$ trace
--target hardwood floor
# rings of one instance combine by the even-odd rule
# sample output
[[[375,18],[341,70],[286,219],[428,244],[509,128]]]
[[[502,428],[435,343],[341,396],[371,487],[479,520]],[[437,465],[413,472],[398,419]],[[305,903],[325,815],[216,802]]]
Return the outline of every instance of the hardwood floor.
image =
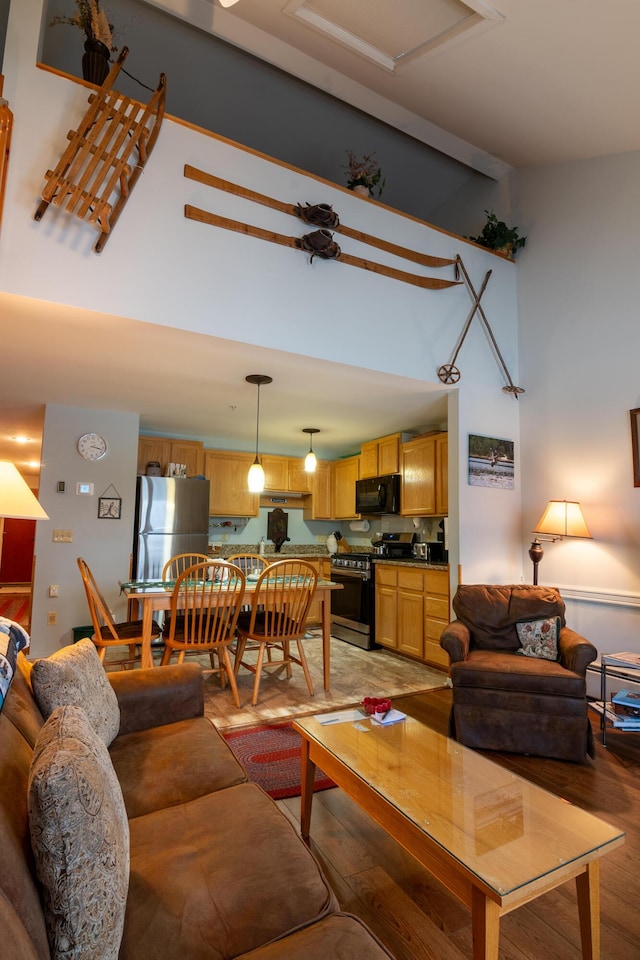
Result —
[[[339,789],[330,789],[314,796],[310,845],[331,882],[342,908],[361,917],[399,960],[460,960],[471,957],[470,913]],[[488,752],[484,755],[536,784],[610,822],[626,832],[626,843],[601,859],[601,960],[640,960],[640,913],[636,905],[640,899],[640,734],[608,733],[606,750],[602,745],[598,723],[593,720],[596,743],[596,759],[583,765],[531,757]],[[507,915],[501,920],[500,960],[579,960],[581,954],[575,885],[572,881]],[[452,692],[448,689],[398,699],[395,704],[445,735]],[[300,799],[277,802],[298,828]]]

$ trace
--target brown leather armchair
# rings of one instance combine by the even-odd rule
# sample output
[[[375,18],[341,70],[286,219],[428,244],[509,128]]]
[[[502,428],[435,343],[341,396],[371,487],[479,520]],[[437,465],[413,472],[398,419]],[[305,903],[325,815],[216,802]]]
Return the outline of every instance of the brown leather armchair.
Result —
[[[593,736],[587,713],[585,669],[597,657],[597,650],[590,642],[565,625],[565,603],[556,588],[524,585],[460,585],[453,600],[453,608],[457,618],[446,627],[439,642],[449,655],[453,697],[449,733],[454,739],[472,748],[520,753],[583,762],[594,755]],[[545,620],[560,617],[557,641],[558,660],[520,655],[521,646],[516,625],[526,621]]]

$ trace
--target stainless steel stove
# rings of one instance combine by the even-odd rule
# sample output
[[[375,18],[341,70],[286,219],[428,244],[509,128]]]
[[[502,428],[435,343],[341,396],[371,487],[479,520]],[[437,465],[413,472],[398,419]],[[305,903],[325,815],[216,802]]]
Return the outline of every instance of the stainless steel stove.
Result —
[[[370,553],[359,553],[351,552],[336,554],[331,559],[331,580],[342,585],[342,590],[331,591],[331,633],[334,637],[364,649],[375,649],[374,623],[375,619],[374,583]]]

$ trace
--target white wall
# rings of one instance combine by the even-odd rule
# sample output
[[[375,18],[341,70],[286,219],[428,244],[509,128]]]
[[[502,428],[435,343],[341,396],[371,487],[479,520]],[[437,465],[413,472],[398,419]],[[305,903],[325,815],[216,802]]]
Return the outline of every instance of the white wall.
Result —
[[[126,604],[119,593],[118,580],[126,580],[129,576],[134,513],[139,419],[135,414],[63,406],[50,404],[46,408],[39,499],[50,520],[37,522],[35,547],[36,563],[33,595],[31,656],[45,656],[72,640],[72,627],[88,625],[91,621],[76,558],[82,556],[90,566],[109,606],[117,619],[126,619]],[[109,453],[101,460],[92,463],[81,458],[76,447],[78,438],[88,432],[99,432],[107,441]],[[121,520],[98,519],[98,498],[108,490],[107,496],[113,495],[113,487],[123,500]],[[72,530],[73,542],[53,543],[53,530]],[[76,494],[77,482],[94,483],[94,494],[90,496]],[[49,585],[58,585],[58,598],[48,598]],[[57,613],[57,624],[47,625],[48,612]],[[65,493],[57,493],[57,481],[65,481]]]
[[[594,539],[543,544],[545,551],[539,570],[540,583],[559,585],[566,597],[573,622],[604,651],[638,649],[640,642],[640,489],[633,486],[629,409],[640,406],[638,296],[638,250],[640,246],[640,152],[522,171],[516,177],[517,200],[528,224],[529,240],[518,269],[521,370],[527,393],[519,400],[523,438],[522,475],[523,518],[522,539],[525,569],[532,570],[526,552],[532,537],[531,533],[549,499],[579,500]]]

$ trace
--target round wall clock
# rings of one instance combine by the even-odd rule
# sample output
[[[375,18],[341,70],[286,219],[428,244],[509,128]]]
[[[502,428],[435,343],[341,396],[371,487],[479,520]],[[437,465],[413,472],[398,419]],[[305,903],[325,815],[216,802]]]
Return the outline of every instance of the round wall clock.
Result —
[[[94,461],[101,459],[107,454],[107,442],[99,433],[87,433],[79,438],[77,442],[77,448],[78,452],[85,460]]]

